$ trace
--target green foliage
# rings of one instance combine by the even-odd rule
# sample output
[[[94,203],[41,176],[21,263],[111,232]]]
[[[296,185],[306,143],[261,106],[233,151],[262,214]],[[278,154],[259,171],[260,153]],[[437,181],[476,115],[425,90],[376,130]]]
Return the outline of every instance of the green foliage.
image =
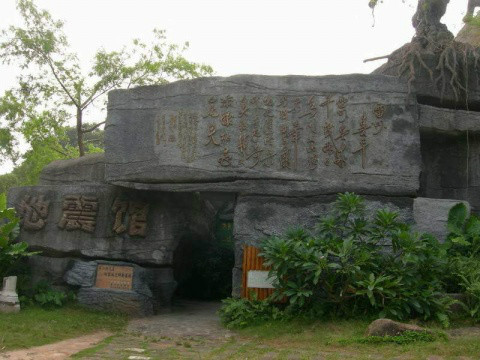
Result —
[[[404,319],[415,317],[426,319],[436,318],[448,326],[447,307],[453,301],[443,296],[442,271],[446,264],[444,248],[432,236],[418,234],[411,231],[408,225],[399,221],[396,213],[385,210],[376,211],[371,218],[366,216],[364,201],[360,196],[351,193],[340,194],[330,214],[320,219],[316,231],[301,229],[290,230],[286,234],[265,239],[261,245],[262,253],[267,265],[271,266],[271,272],[276,290],[274,295],[277,300],[287,295],[289,309],[296,313],[302,313],[314,307],[323,307],[323,313],[344,317],[371,314],[382,317]]]
[[[19,227],[19,218],[16,217],[15,209],[8,209],[4,208],[0,210],[0,248],[6,248],[11,241],[18,235]],[[3,204],[5,199],[2,199]]]
[[[255,299],[252,300],[235,298],[229,298],[222,300],[223,304],[219,312],[220,318],[223,324],[228,328],[232,329],[237,328],[241,328],[264,322],[270,320],[274,320],[283,318],[283,313],[278,308],[268,301],[262,301]]]
[[[449,213],[447,228],[449,231],[446,242],[448,257],[448,264],[446,281],[449,291],[465,293],[465,300],[461,304],[469,316],[478,321],[480,320],[480,219],[474,214],[469,217],[467,208],[462,202],[452,207]]]
[[[5,192],[1,192],[0,195],[0,211],[6,209],[7,205],[7,197]]]
[[[475,215],[468,216],[468,211],[466,205],[462,203],[458,203],[449,212],[447,227],[449,234],[447,238],[447,243],[450,255],[473,256],[478,256],[480,249],[480,219]]]
[[[67,306],[60,308],[46,309],[34,306],[24,308],[18,313],[0,314],[0,348],[4,351],[29,348],[43,345],[94,333],[103,330],[114,333],[119,332],[125,327],[128,321],[127,317],[117,313],[115,314],[88,310],[75,306]]]
[[[67,304],[73,302],[76,298],[75,294],[71,291],[67,292],[59,291],[54,289],[45,281],[40,281],[32,289],[21,296],[20,299],[22,306],[30,306],[37,305],[43,308],[53,308],[65,306]]]
[[[65,127],[72,118],[76,119],[75,137],[79,155],[83,156],[89,145],[85,141],[89,134],[95,131],[103,122],[92,125],[84,124],[85,111],[95,103],[105,107],[107,91],[117,88],[129,88],[133,86],[165,83],[177,79],[189,79],[201,76],[211,75],[214,70],[209,66],[188,61],[182,54],[188,49],[188,42],[182,46],[168,43],[163,30],[154,30],[152,41],[133,40],[130,46],[111,52],[101,49],[95,53],[92,68],[86,71],[81,69],[77,54],[71,51],[67,38],[63,31],[63,22],[54,19],[48,11],[37,8],[33,0],[17,0],[17,8],[23,22],[22,26],[11,26],[1,32],[0,43],[0,60],[5,64],[17,64],[21,70],[17,88],[6,91],[0,99],[0,160],[8,158],[16,162],[22,154],[17,152],[19,139],[23,138],[32,146],[46,142],[49,146],[65,156],[69,156],[71,149],[64,147]]]
[[[10,188],[17,186],[20,182],[17,176],[13,173],[14,172],[6,174],[0,175],[0,193],[6,194]]]
[[[479,12],[475,15],[471,15],[467,14],[464,18],[463,20],[466,24],[480,27],[480,12]]]
[[[37,141],[31,141],[32,148],[24,153],[22,163],[16,166],[11,173],[0,175],[0,192],[7,192],[10,188],[18,186],[37,185],[40,175],[44,167],[55,160],[68,159],[78,157],[77,141],[74,127],[63,127],[58,129],[57,135]],[[103,130],[96,130],[86,134],[85,138],[86,152],[89,153],[103,152]]]
[[[6,276],[13,275],[11,272],[22,258],[34,255],[35,253],[28,251],[28,245],[24,242],[13,243],[13,240],[18,236],[19,230],[19,223],[20,219],[17,217],[14,209],[9,209],[5,208],[6,202],[4,196],[0,196],[0,205],[4,206],[0,208],[0,279]]]

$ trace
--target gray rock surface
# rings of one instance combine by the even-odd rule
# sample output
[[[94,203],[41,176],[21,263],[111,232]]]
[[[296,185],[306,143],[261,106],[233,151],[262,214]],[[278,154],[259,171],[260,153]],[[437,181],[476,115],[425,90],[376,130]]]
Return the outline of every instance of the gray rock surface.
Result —
[[[197,194],[150,193],[134,191],[103,184],[85,184],[83,185],[68,185],[24,187],[11,189],[9,193],[9,206],[17,207],[25,197],[43,195],[45,200],[50,202],[45,228],[35,231],[22,229],[19,239],[28,243],[32,250],[40,250],[44,256],[55,257],[99,258],[115,260],[129,260],[140,264],[169,265],[173,262],[173,254],[181,238],[185,236],[198,237],[210,237],[214,214],[208,209]],[[63,214],[62,208],[65,197],[73,194],[98,198],[98,208],[95,219],[96,223],[92,233],[77,229],[69,231],[58,227]],[[118,198],[133,201],[139,201],[149,205],[146,224],[145,237],[129,235],[128,232],[117,234],[113,230],[116,214],[112,209],[114,202]],[[126,216],[122,222],[128,224],[129,220]]]
[[[421,186],[419,193],[420,197],[466,200],[471,204],[473,211],[478,212],[480,207],[480,113],[473,111],[468,111],[444,109],[421,105],[419,109],[421,150],[422,158]]]
[[[475,132],[480,132],[480,113],[476,111],[471,111],[455,110],[424,105],[418,105],[419,113],[420,130],[437,130],[455,133],[458,132],[470,131]]]
[[[41,173],[39,183],[41,185],[60,185],[86,183],[104,183],[105,175],[105,166],[104,153],[96,153],[92,154],[88,154],[83,157],[65,160],[58,160],[51,163],[44,168]]]
[[[389,319],[382,318],[374,321],[369,325],[366,332],[366,336],[378,336],[382,337],[387,336],[396,336],[400,335],[406,331],[421,332],[429,332],[429,330],[416,325],[397,322]]]
[[[100,260],[87,262],[79,260],[75,260],[73,266],[65,275],[65,280],[70,286],[80,287],[78,294],[78,299],[79,303],[90,308],[105,310],[113,310],[128,314],[139,315],[150,315],[161,308],[170,306],[173,294],[176,287],[176,283],[173,277],[173,268],[146,268],[127,262],[108,261]],[[105,289],[96,287],[97,269],[99,265],[126,266],[133,268],[132,289],[128,290]]]
[[[409,97],[406,85],[392,77],[363,75],[327,76],[323,77],[239,75],[227,78],[206,78],[177,82],[161,86],[141,87],[129,90],[116,90],[109,93],[108,117],[106,128],[106,180],[114,184],[142,189],[173,191],[220,191],[265,194],[319,194],[351,191],[380,194],[413,195],[419,187],[418,176],[420,169],[419,135],[415,108],[407,105]]]
[[[480,75],[473,65],[469,69],[469,75],[467,83],[468,93],[468,100],[463,96],[458,96],[459,88],[456,95],[450,84],[449,70],[445,70],[446,76],[445,88],[442,92],[442,81],[434,81],[441,76],[441,71],[437,67],[440,60],[440,53],[435,54],[431,51],[423,51],[421,54],[423,62],[432,71],[431,75],[419,62],[415,61],[415,78],[412,84],[412,91],[416,96],[419,103],[431,105],[446,108],[464,108],[468,105],[470,109],[480,109],[480,89],[479,85]],[[405,66],[404,59],[405,52],[412,44],[408,43],[390,54],[388,62],[382,65],[371,73],[374,74],[380,74],[398,77],[400,74],[402,79],[408,80],[410,76],[410,72],[401,66]],[[457,57],[462,56],[462,52],[457,52]],[[466,87],[463,79],[462,79],[462,86]]]
[[[41,281],[46,281],[55,288],[64,288],[67,284],[64,279],[65,274],[73,264],[73,259],[68,257],[53,258],[40,255],[34,255],[27,260],[31,270],[31,282],[33,285]]]
[[[152,299],[146,296],[133,292],[117,290],[108,290],[93,288],[81,288],[77,295],[77,299],[80,304],[88,308],[93,309],[112,312],[118,312],[128,314],[134,316],[149,316],[154,314],[154,305]]]
[[[453,134],[450,132],[435,132],[422,132],[422,161],[424,165],[422,170],[420,195],[423,197],[434,198],[455,199],[468,201],[471,205],[473,210],[478,212],[480,208],[480,134],[472,132],[464,132],[460,134]]]
[[[463,201],[447,199],[415,198],[413,205],[413,211],[415,222],[415,227],[417,231],[429,233],[435,236],[439,241],[444,242],[448,233],[447,229],[448,213],[451,208],[462,201],[467,207],[470,212],[470,207],[468,203]]]

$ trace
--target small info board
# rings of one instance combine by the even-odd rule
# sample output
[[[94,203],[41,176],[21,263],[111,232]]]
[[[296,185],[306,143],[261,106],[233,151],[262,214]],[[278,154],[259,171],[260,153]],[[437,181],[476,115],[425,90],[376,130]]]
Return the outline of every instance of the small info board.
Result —
[[[100,288],[106,289],[127,290],[132,290],[133,278],[133,267],[129,266],[107,265],[98,264],[97,269],[96,280],[95,287]]]

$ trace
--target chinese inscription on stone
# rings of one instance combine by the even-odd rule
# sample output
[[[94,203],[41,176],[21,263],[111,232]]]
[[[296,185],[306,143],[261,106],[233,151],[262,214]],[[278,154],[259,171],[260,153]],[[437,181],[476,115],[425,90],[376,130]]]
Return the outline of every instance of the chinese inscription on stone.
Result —
[[[113,230],[116,234],[121,234],[127,232],[131,236],[137,236],[146,237],[147,214],[148,216],[149,205],[145,203],[136,201],[127,201],[116,198],[112,206],[112,211],[115,216]]]
[[[108,289],[127,290],[131,290],[133,281],[133,267],[129,266],[124,266],[108,265],[97,265],[97,271],[96,282],[95,287],[100,288]]]
[[[98,200],[96,197],[79,195],[69,195],[64,198],[62,209],[64,214],[58,224],[58,227],[69,231],[78,229],[89,233],[93,233],[95,229],[97,212],[98,210]]]
[[[35,231],[44,228],[48,214],[49,207],[50,201],[45,200],[43,195],[35,196],[30,196],[26,195],[20,203],[18,207],[19,215],[21,219],[21,224],[25,230],[31,230]]]
[[[263,169],[270,168],[282,171],[297,172],[309,172],[332,166],[341,169],[354,166],[366,169],[369,165],[369,157],[376,157],[374,142],[379,142],[378,135],[389,126],[383,121],[387,106],[380,104],[367,104],[355,100],[352,96],[339,94],[292,96],[248,95],[222,95],[206,97],[202,109],[170,111],[157,115],[155,130],[156,146],[171,147],[175,143],[180,152],[181,159],[186,163],[192,163],[198,158],[197,145],[204,156],[217,155],[212,165],[222,168],[247,169]],[[170,156],[175,152],[169,152]]]

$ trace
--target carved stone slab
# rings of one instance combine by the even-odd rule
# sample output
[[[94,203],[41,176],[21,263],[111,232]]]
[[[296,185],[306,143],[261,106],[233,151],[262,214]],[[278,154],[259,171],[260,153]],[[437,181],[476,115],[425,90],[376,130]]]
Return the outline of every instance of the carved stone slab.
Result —
[[[104,184],[86,183],[88,184],[54,185],[20,187],[9,189],[8,206],[23,210],[23,218],[19,240],[27,242],[32,250],[41,251],[43,256],[62,257],[102,258],[106,259],[131,261],[139,264],[158,265],[170,265],[173,261],[173,254],[181,238],[186,234],[194,233],[201,237],[209,236],[213,214],[205,208],[204,202],[193,194],[173,194],[140,192]]]
[[[110,92],[106,133],[106,179],[111,182],[145,189],[191,191],[211,190],[279,194],[316,194],[344,191],[381,194],[413,195],[419,187],[420,154],[418,125],[415,120],[416,108],[409,106],[407,86],[393,77],[368,75],[327,76],[323,77],[239,75],[227,78],[207,78],[176,82],[171,84]]]
[[[153,315],[154,309],[163,306],[169,306],[176,287],[176,283],[173,277],[173,268],[145,268],[132,263],[107,261],[103,260],[89,261],[75,260],[72,267],[64,276],[66,283],[80,288],[78,292],[78,302],[84,306],[94,309],[113,311],[135,315]],[[121,276],[119,275],[129,275],[130,277]]]

